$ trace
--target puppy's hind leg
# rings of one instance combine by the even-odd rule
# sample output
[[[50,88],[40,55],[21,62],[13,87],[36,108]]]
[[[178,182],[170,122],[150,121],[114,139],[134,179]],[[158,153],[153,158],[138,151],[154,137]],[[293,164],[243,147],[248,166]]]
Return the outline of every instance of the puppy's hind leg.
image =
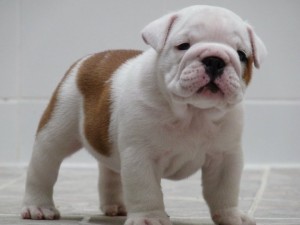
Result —
[[[124,216],[127,214],[124,203],[123,202],[123,197],[121,179],[120,174],[115,172],[104,166],[99,163],[99,181],[98,185],[99,187],[100,207],[103,213],[108,216]]]
[[[79,141],[78,114],[78,96],[74,96],[75,91],[71,91],[72,95],[64,93],[62,93],[66,85],[64,84],[57,89],[41,120],[34,145],[31,160],[28,168],[24,200],[21,215],[22,219],[50,219],[48,220],[57,219],[61,216],[60,215],[53,202],[53,187],[57,179],[59,168],[63,159],[75,152],[82,147]]]

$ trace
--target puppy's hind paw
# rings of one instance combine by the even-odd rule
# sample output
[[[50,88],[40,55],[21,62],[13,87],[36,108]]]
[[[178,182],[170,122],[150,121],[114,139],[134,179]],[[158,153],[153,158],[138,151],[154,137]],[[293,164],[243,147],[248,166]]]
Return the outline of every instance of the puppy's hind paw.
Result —
[[[172,224],[168,216],[165,212],[161,211],[150,211],[152,212],[138,213],[130,213],[124,225],[172,225]]]
[[[172,224],[169,219],[168,219],[160,218],[162,219],[156,218],[138,218],[132,219],[128,218],[124,225],[172,225]]]
[[[58,210],[55,207],[51,206],[40,206],[42,207],[34,206],[24,206],[21,211],[21,215],[22,219],[42,220],[56,220],[60,218],[60,214]]]
[[[127,214],[127,212],[125,206],[122,204],[114,204],[110,205],[102,205],[101,208],[102,212],[107,216],[126,216]]]
[[[229,209],[221,210],[217,212],[215,212],[212,216],[213,221],[218,225],[256,225],[256,222],[249,216],[240,211],[235,208],[231,208]]]

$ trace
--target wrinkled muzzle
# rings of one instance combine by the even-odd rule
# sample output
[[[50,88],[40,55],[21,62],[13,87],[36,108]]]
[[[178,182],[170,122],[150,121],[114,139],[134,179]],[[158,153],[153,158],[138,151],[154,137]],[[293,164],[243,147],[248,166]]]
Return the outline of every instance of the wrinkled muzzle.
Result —
[[[187,51],[183,57],[180,64],[177,76],[177,86],[175,94],[184,97],[189,97],[196,94],[200,95],[204,95],[207,97],[218,94],[223,96],[226,98],[235,98],[241,91],[242,87],[240,82],[242,70],[240,62],[236,51],[227,45],[219,44],[210,44],[200,43],[202,44],[197,44]]]

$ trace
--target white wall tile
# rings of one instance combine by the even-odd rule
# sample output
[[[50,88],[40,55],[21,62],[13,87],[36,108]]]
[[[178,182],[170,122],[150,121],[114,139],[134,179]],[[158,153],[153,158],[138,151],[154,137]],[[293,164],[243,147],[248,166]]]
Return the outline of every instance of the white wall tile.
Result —
[[[84,55],[100,51],[105,49],[118,48],[142,48],[144,45],[140,36],[140,31],[144,25],[153,19],[151,14],[149,14],[132,8],[141,8],[145,2],[137,1],[126,2],[106,1],[107,2],[91,0],[87,3],[86,1],[63,1],[59,0],[43,1],[28,0],[22,2],[22,42],[23,50],[21,54],[23,76],[21,78],[21,95],[25,97],[32,97],[49,96],[52,91],[64,73],[73,62]],[[159,5],[158,2],[147,2],[148,7],[153,8]],[[155,14],[160,15],[161,10],[156,7]]]
[[[144,49],[149,48],[143,42],[140,36],[141,29],[149,22],[168,12],[187,6],[195,4],[206,4],[223,6],[231,9],[254,26],[257,32],[268,48],[269,54],[261,69],[255,71],[253,79],[247,93],[247,99],[251,100],[246,105],[246,123],[245,138],[246,162],[294,162],[299,160],[298,148],[300,140],[297,136],[299,129],[300,76],[298,76],[300,28],[299,1],[295,0],[271,2],[256,0],[246,2],[227,0],[191,0],[181,1],[165,0],[161,1],[135,0],[130,1],[68,0],[25,0],[0,0],[0,128],[1,138],[11,137],[0,142],[0,161],[28,161],[30,156],[36,128],[40,116],[46,103],[58,82],[71,64],[79,58],[87,54],[111,48],[133,48]],[[73,163],[84,162],[95,162],[84,151],[72,157],[67,162]]]
[[[208,0],[196,1],[198,0],[176,1],[168,0],[170,7],[176,9],[192,4],[205,4],[221,6],[231,9],[252,25],[267,47],[268,51],[268,56],[262,65],[260,70],[254,70],[254,75],[253,80],[247,95],[248,99],[256,99],[260,98],[267,99],[291,99],[300,98],[300,92],[299,59],[300,45],[298,44],[300,39],[300,21],[299,8],[300,6],[299,1],[273,1],[271,5],[270,2],[257,0],[252,1]]]
[[[300,104],[280,103],[269,103],[263,102],[261,103],[247,103],[245,109],[246,113],[244,139],[244,146],[246,162],[255,163],[300,163],[300,142],[299,138],[300,122]]]
[[[299,87],[300,83],[299,68],[299,59],[300,45],[298,44],[300,37],[300,30],[296,28],[300,27],[299,1],[273,1],[271,7],[268,1],[260,1],[261,7],[257,7],[256,13],[252,14],[253,19],[253,24],[265,43],[268,49],[268,55],[262,66],[261,70],[255,71],[253,82],[249,90],[248,97],[256,99],[260,98],[269,99],[300,99],[300,91]]]
[[[287,2],[279,1],[272,3],[272,7],[268,2],[254,1],[248,2],[216,1],[149,1],[141,1],[121,2],[109,1],[105,2],[92,0],[87,5],[85,1],[54,0],[46,1],[27,0],[22,2],[22,15],[21,19],[22,31],[22,46],[23,50],[21,56],[23,74],[21,80],[21,90],[22,96],[31,97],[49,96],[52,90],[60,78],[73,61],[89,53],[111,48],[145,48],[140,37],[140,29],[150,21],[167,12],[193,4],[211,4],[223,6],[232,9],[253,25],[268,47],[269,55],[260,71],[255,71],[255,78],[248,94],[248,98],[300,98],[300,92],[297,87],[300,83],[300,76],[297,76],[298,70],[298,54],[300,50],[298,43],[300,32],[296,27],[300,27],[300,22],[296,0]],[[287,16],[278,17],[279,13]],[[266,93],[266,86],[269,87]]]
[[[18,36],[19,28],[19,12],[18,1],[12,0],[2,0],[0,3],[0,65],[0,98],[4,98],[15,97],[17,94],[17,71],[18,65],[17,58],[19,43],[19,34]]]
[[[14,103],[0,103],[0,164],[3,163],[7,163],[16,162],[17,158],[17,149],[19,145],[18,133],[17,128],[18,124],[17,113],[17,105]]]
[[[42,102],[23,102],[19,103],[18,118],[19,116],[19,126],[20,142],[19,153],[18,151],[19,157],[19,161],[22,162],[28,162],[31,156],[33,144],[34,142],[36,130],[41,116],[48,102],[44,102],[40,101]]]
[[[258,103],[249,102],[245,104],[245,118],[244,145],[245,159],[246,163],[299,163],[300,159],[299,142],[300,118],[300,104],[275,103],[271,104],[262,102]],[[45,103],[22,103],[20,107],[20,119],[21,123],[20,132],[20,161],[24,162],[28,161],[31,155],[32,147],[34,140],[36,128],[40,117],[44,109]],[[83,149],[65,161],[66,164],[83,163],[90,163],[95,164],[95,160],[84,150]],[[4,121],[12,121],[14,118],[7,118],[8,115],[15,115],[9,111],[7,111]],[[16,142],[14,139],[7,139],[14,141],[9,141],[9,146]],[[6,137],[11,135],[8,133]]]

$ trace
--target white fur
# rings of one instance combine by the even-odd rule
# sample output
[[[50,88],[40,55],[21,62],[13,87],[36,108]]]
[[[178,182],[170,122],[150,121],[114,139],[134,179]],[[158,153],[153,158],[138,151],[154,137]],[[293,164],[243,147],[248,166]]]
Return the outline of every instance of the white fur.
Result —
[[[77,64],[63,85],[59,94],[59,100],[52,119],[37,137],[28,173],[26,192],[22,214],[26,218],[30,214],[33,219],[45,218],[50,219],[58,215],[52,199],[52,191],[61,161],[79,148],[81,144],[91,152],[99,161],[100,176],[99,181],[101,208],[108,215],[124,214],[126,208],[129,215],[125,225],[167,225],[172,224],[164,210],[163,196],[160,186],[160,178],[182,179],[202,169],[203,193],[215,223],[227,225],[254,225],[254,221],[237,209],[240,177],[243,166],[241,140],[243,125],[243,112],[242,101],[245,90],[245,84],[242,78],[244,66],[239,60],[236,51],[241,49],[249,55],[258,54],[255,58],[257,66],[265,51],[261,41],[253,47],[258,37],[252,32],[249,36],[249,26],[233,13],[225,9],[205,6],[193,6],[163,17],[148,25],[143,31],[143,39],[154,48],[129,61],[117,70],[112,79],[112,112],[109,131],[113,145],[112,155],[108,157],[103,156],[93,150],[86,139],[83,130],[84,115],[82,98],[75,84],[76,75],[84,59]],[[221,57],[226,63],[225,73],[214,81],[223,93],[212,93],[206,88],[200,93],[196,92],[211,80],[204,70],[202,59],[209,56]],[[185,51],[179,51],[174,47],[185,42],[191,43],[191,48]]]

